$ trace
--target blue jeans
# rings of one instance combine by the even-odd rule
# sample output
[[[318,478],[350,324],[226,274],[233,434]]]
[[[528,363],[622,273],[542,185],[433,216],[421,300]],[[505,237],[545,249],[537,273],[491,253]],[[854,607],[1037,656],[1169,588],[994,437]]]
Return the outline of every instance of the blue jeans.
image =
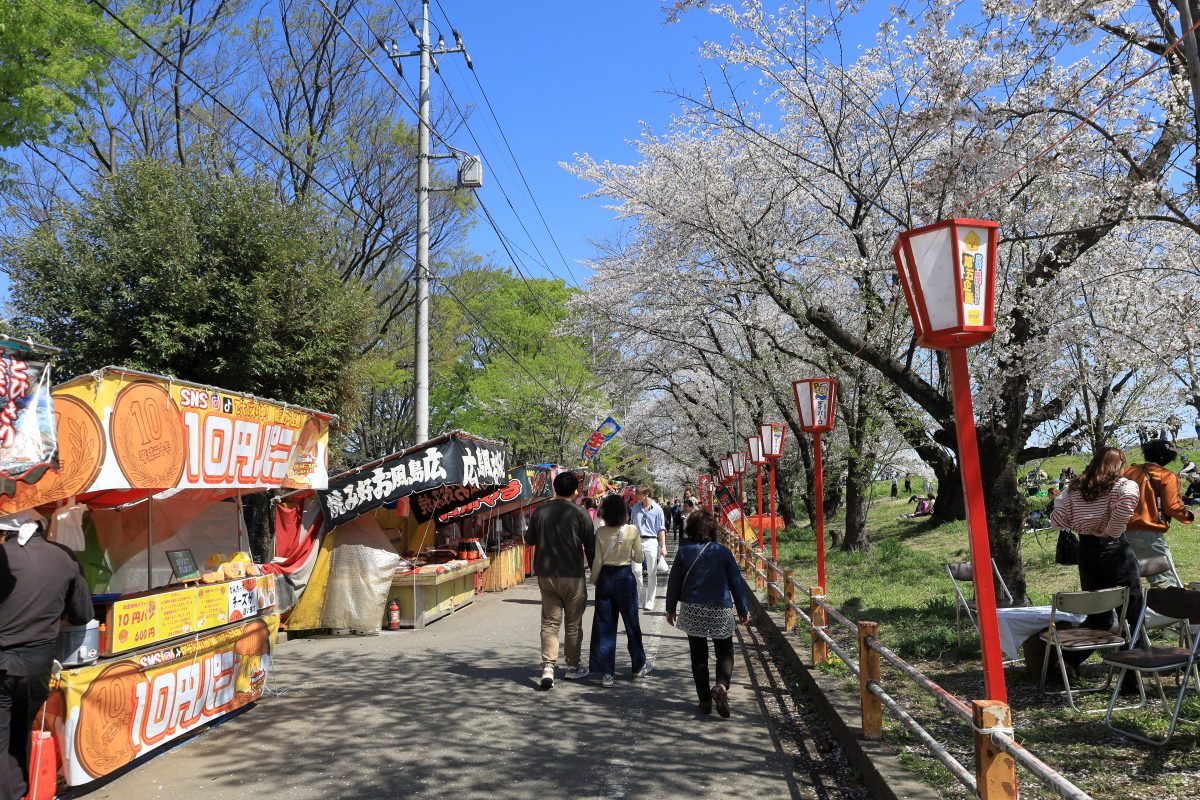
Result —
[[[589,671],[611,676],[615,672],[616,628],[618,613],[623,620],[634,674],[641,670],[646,661],[639,618],[637,585],[632,571],[629,566],[603,566],[595,586],[593,622],[589,652]]]

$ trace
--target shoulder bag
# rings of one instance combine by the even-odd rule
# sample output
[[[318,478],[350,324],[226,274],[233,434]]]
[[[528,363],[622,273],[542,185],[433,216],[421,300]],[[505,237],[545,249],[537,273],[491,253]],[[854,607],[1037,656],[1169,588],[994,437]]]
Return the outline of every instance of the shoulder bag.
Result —
[[[590,580],[593,585],[597,583],[603,566],[618,544],[624,536],[626,528],[631,527],[627,525],[618,527],[609,544],[603,554],[598,554],[592,565],[591,576]]]

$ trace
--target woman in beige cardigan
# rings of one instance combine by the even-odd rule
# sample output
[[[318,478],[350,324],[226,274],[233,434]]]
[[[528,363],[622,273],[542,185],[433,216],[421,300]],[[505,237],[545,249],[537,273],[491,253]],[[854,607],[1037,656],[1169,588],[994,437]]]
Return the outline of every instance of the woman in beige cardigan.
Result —
[[[589,672],[602,674],[603,687],[613,687],[615,669],[616,627],[618,613],[624,622],[634,678],[650,674],[653,665],[646,660],[639,619],[637,583],[630,565],[640,565],[644,558],[637,528],[628,524],[628,510],[621,496],[610,495],[602,503],[598,514],[605,524],[596,531],[596,545],[590,580],[595,585],[593,622],[589,652]]]

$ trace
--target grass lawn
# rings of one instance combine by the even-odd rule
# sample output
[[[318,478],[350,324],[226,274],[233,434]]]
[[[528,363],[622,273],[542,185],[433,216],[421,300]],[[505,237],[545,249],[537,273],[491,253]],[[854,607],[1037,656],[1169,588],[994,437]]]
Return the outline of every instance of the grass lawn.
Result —
[[[967,620],[961,647],[956,638],[954,592],[944,564],[970,559],[965,522],[934,528],[928,521],[900,519],[913,508],[904,499],[890,499],[890,482],[879,482],[869,519],[872,547],[866,554],[827,550],[827,596],[850,620],[879,622],[881,641],[964,702],[984,697],[977,634]],[[1018,741],[1097,799],[1200,798],[1200,724],[1186,724],[1188,719],[1200,722],[1200,695],[1189,692],[1171,745],[1159,748],[1138,744],[1106,728],[1103,713],[1073,713],[1061,698],[1042,694],[1022,663],[1006,667],[1006,679]],[[883,685],[970,770],[973,758],[970,727],[940,710],[930,697],[883,662]],[[1057,531],[1025,537],[1022,547],[1030,600],[1036,605],[1048,605],[1054,592],[1079,589],[1077,568],[1054,564]],[[895,747],[904,763],[949,798],[969,798],[968,792],[885,712],[885,740]],[[807,524],[781,534],[778,559],[783,567],[794,567],[796,580],[809,587],[815,582],[815,543]],[[1200,581],[1200,529],[1175,522],[1167,536],[1183,582]],[[1157,702],[1145,710],[1113,714],[1117,724],[1155,735],[1165,734],[1169,717]],[[1057,796],[1019,768],[1022,798],[1051,798]],[[1083,666],[1082,685],[1102,686],[1106,672],[1095,655]],[[1068,463],[1080,472],[1085,459],[1067,457],[1045,461],[1042,468],[1053,477]],[[1076,703],[1089,710],[1106,708],[1109,693],[1077,695]],[[830,630],[850,653],[858,652],[854,637],[831,621]],[[838,661],[826,669],[845,675],[847,691],[857,694],[857,681]],[[1165,683],[1172,706],[1174,680]],[[827,524],[826,529],[841,527],[840,519]],[[1136,448],[1128,455],[1140,462]],[[1194,458],[1197,448],[1184,446]]]

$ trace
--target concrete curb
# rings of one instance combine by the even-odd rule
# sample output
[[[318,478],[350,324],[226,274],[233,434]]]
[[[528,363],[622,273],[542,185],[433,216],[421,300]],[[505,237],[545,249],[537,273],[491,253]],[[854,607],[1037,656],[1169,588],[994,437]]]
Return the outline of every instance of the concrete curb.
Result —
[[[849,760],[859,771],[871,797],[877,800],[939,800],[938,793],[901,765],[899,761],[882,743],[862,739],[859,697],[849,695],[839,688],[836,681],[815,669],[796,650],[797,643],[807,644],[808,640],[785,634],[783,614],[767,611],[764,599],[748,583],[746,588],[749,601],[764,631],[780,648],[789,665],[805,686]]]

